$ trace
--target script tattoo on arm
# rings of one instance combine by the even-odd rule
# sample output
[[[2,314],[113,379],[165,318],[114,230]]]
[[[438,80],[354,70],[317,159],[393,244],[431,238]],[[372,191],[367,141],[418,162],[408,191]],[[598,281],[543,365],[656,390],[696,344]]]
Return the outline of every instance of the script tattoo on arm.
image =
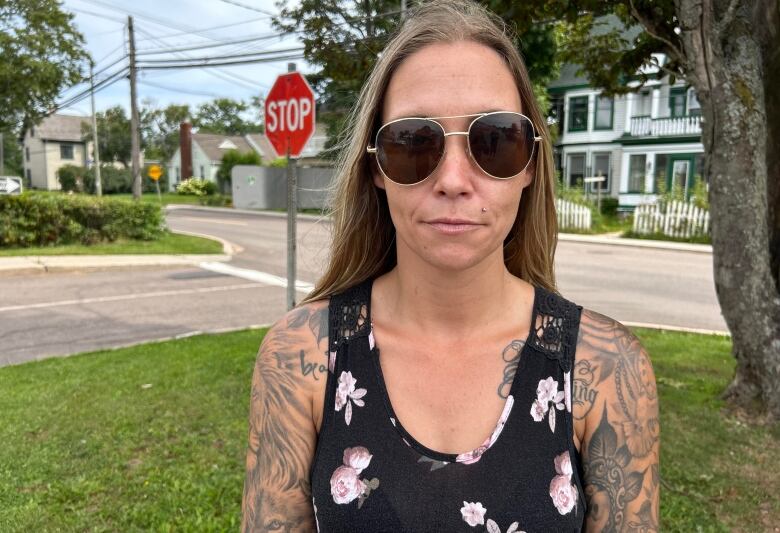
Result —
[[[622,325],[604,316],[585,310],[582,315],[574,375],[574,417],[585,420],[586,426],[583,450],[584,489],[588,507],[586,526],[587,531],[634,531],[649,533],[659,531],[659,437],[658,400],[654,375],[648,355],[635,336]]]
[[[503,374],[502,381],[497,390],[498,395],[503,399],[507,399],[509,395],[519,363],[523,347],[525,342],[521,340],[513,340],[502,350],[502,359],[505,363]]]
[[[269,330],[258,353],[252,379],[249,424],[249,442],[246,459],[246,474],[242,505],[242,532],[299,531],[315,531],[309,474],[316,444],[316,429],[312,420],[311,384],[327,371],[326,358],[321,348],[327,345],[327,302],[315,302],[293,310]]]

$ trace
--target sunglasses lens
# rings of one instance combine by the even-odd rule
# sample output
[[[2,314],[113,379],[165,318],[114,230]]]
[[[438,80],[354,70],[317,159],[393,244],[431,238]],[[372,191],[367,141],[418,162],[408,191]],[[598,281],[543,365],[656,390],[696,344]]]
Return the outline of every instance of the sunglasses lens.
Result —
[[[429,176],[436,168],[444,152],[444,133],[439,125],[433,121],[422,119],[404,119],[385,125],[380,131],[376,142],[378,162],[385,175],[391,180],[397,183],[408,185],[420,182]]]
[[[471,152],[477,164],[487,173],[498,178],[508,178],[516,175],[525,169],[531,157],[534,145],[534,131],[531,121],[525,116],[513,113],[494,113],[479,118],[472,124],[469,135],[469,143]]]

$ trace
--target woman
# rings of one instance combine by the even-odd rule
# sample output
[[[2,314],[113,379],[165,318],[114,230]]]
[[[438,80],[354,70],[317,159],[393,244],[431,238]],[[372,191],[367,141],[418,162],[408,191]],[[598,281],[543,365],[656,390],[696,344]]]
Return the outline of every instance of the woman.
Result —
[[[428,3],[414,11],[382,54],[364,89],[353,118],[352,138],[339,167],[333,214],[333,241],[329,267],[308,300],[272,327],[260,348],[253,379],[243,516],[244,531],[488,531],[657,530],[658,518],[658,420],[655,382],[648,357],[634,336],[617,322],[568,302],[555,293],[553,264],[556,237],[550,140],[522,61],[497,19],[472,3],[456,0]]]

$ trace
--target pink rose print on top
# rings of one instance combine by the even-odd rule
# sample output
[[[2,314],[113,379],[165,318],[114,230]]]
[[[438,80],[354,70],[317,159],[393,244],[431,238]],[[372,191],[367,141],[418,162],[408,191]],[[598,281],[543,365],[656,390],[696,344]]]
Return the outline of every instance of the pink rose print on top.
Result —
[[[495,521],[489,518],[486,523],[486,531],[489,533],[501,533],[501,529]],[[506,533],[526,533],[519,530],[519,522],[513,522],[506,531]]]
[[[459,454],[456,458],[456,462],[464,464],[473,464],[480,460],[481,456],[494,444],[501,434],[512,409],[514,401],[513,396],[508,395],[504,408],[496,427],[489,438],[485,440],[482,445],[472,451]]]
[[[533,419],[537,422],[542,421],[547,414],[548,420],[551,431],[554,432],[556,424],[556,409],[560,410],[564,409],[564,391],[558,391],[558,382],[551,377],[544,380],[540,380],[537,389],[537,398],[532,404],[530,412]]]
[[[363,470],[369,466],[372,456],[365,447],[359,446],[345,449],[343,457],[343,465],[338,467],[332,475],[330,482],[332,495],[335,503],[340,504],[347,504],[359,498],[358,508],[361,508],[365,500],[369,496],[370,492],[379,487],[379,481],[376,477],[369,481],[358,477]]]
[[[569,453],[570,452],[566,451],[557,456],[554,460],[555,469],[558,475],[553,478],[550,485],[550,496],[554,505],[560,514],[564,515],[572,511],[576,506],[578,498],[578,493],[575,485],[571,482],[571,478],[573,471]]]
[[[345,407],[345,422],[349,426],[352,416],[352,403],[360,407],[365,405],[362,399],[368,391],[365,388],[355,389],[356,381],[351,372],[343,371],[338,379],[338,387],[336,392],[335,405],[335,410],[338,412]]]
[[[463,506],[460,510],[464,521],[472,527],[485,524],[484,517],[486,510],[480,502],[468,502],[464,501]]]

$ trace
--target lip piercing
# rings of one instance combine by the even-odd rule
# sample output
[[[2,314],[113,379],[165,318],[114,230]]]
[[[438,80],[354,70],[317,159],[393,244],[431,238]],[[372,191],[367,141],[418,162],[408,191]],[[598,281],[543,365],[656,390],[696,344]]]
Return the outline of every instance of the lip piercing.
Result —
[[[487,212],[487,208],[483,207],[481,210],[483,213]]]

